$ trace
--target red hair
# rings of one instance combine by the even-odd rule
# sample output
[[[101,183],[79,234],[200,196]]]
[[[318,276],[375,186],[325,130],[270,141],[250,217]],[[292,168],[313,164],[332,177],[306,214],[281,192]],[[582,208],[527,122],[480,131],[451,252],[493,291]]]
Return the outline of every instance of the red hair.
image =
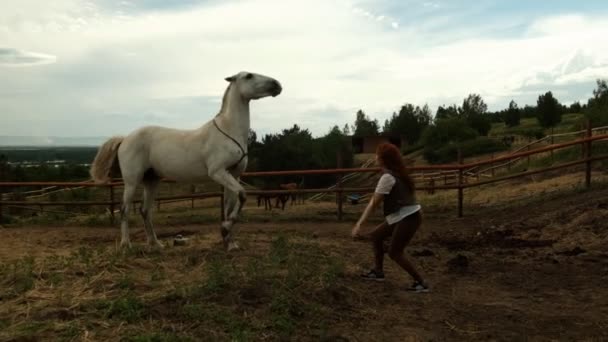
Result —
[[[414,182],[409,175],[399,150],[396,146],[390,143],[383,143],[377,146],[376,153],[377,157],[379,158],[384,168],[385,168],[393,172],[396,176],[400,178],[411,191],[415,190]]]

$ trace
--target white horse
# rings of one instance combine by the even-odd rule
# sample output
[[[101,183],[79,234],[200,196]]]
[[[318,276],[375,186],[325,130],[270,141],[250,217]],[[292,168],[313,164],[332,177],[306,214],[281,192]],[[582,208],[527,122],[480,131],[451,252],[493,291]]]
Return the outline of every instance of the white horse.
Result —
[[[155,234],[151,219],[151,211],[161,177],[184,183],[196,183],[210,178],[224,187],[224,220],[221,224],[221,233],[225,247],[230,251],[239,247],[234,238],[236,231],[233,227],[246,199],[246,193],[238,180],[247,165],[247,145],[250,126],[250,101],[269,96],[278,96],[282,90],[281,84],[275,79],[262,75],[246,72],[241,72],[225,79],[230,83],[225,91],[219,113],[201,127],[193,130],[181,130],[155,126],[147,126],[138,129],[126,136],[115,136],[106,141],[100,148],[92,164],[90,173],[94,181],[99,184],[107,183],[118,165],[124,184],[123,202],[121,208],[121,247],[131,247],[128,225],[128,215],[137,186],[143,182],[144,187],[143,204],[140,211],[144,221],[148,244],[162,247]]]

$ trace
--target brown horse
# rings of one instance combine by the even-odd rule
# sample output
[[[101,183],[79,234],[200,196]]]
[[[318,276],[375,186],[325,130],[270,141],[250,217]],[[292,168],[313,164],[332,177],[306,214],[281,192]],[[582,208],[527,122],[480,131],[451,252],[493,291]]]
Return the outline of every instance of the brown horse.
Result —
[[[288,195],[291,199],[291,205],[298,204],[298,198],[300,199],[300,203],[304,204],[303,203],[304,201],[303,194],[292,193]],[[297,190],[301,185],[294,182],[290,182],[292,183],[279,184],[280,188],[286,190]]]
[[[275,206],[277,209],[279,206],[279,200],[282,204],[282,208],[280,209],[284,210],[285,209],[285,205],[288,200],[288,195],[282,194],[277,195],[275,194],[260,194],[257,198],[258,208],[261,204],[261,202],[263,199],[265,207],[265,210],[272,210],[272,198],[276,197]]]
[[[265,210],[272,210],[272,199],[276,197],[275,207],[278,208],[281,201],[282,205],[282,210],[284,210],[289,195],[285,194],[260,194],[257,197],[258,208],[260,206],[262,201],[264,201]],[[273,190],[277,190],[275,186],[267,184],[262,187],[262,190],[266,191]]]

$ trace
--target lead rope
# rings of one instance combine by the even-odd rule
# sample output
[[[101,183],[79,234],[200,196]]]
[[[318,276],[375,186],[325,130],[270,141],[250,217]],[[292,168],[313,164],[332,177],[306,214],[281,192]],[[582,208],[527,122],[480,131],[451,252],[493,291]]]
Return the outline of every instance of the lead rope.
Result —
[[[213,118],[213,123],[216,128],[224,135],[234,142],[240,149],[242,153],[242,155],[240,159],[233,165],[228,169],[233,169],[237,167],[240,163],[248,154],[241,145],[241,144],[229,135],[222,130]]]

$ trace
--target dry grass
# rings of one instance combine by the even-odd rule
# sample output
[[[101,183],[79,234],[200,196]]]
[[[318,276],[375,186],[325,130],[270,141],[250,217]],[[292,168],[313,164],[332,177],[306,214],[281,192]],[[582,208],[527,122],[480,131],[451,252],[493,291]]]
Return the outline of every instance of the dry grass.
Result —
[[[348,233],[352,223],[321,222],[286,220],[295,212],[283,211],[270,223],[243,223],[239,234],[244,250],[227,254],[221,248],[216,224],[159,226],[159,235],[168,246],[161,252],[139,247],[145,240],[140,224],[133,232],[134,249],[126,254],[115,250],[119,233],[115,227],[0,228],[0,315],[0,340],[114,341],[265,340],[362,340],[402,341],[407,340],[604,340],[606,336],[606,309],[605,270],[608,260],[604,247],[608,237],[604,224],[608,206],[605,188],[590,191],[568,190],[526,201],[502,201],[504,207],[478,207],[463,219],[425,209],[425,223],[407,250],[414,263],[431,282],[432,293],[420,296],[403,291],[411,279],[387,259],[386,266],[387,282],[380,284],[357,280],[358,271],[372,259],[369,248],[349,241]],[[333,202],[289,208],[301,215],[308,211],[313,217],[333,206]],[[171,238],[178,232],[192,239],[186,247],[171,247]],[[348,206],[352,213],[360,213],[362,206]]]
[[[248,252],[237,256],[227,255],[211,241],[194,236],[188,247],[174,247],[161,252],[137,248],[127,253],[103,247],[96,249],[80,248],[68,256],[26,257],[1,264],[0,272],[2,300],[0,308],[1,339],[42,338],[56,340],[130,340],[134,341],[157,340],[196,340],[200,337],[211,340],[246,340],[252,336],[265,336],[269,339],[278,339],[292,335],[296,329],[302,334],[316,339],[326,337],[331,331],[331,322],[348,317],[347,312],[339,319],[332,314],[339,306],[348,312],[362,306],[345,282],[343,264],[328,252],[321,249],[316,241],[298,236],[281,235],[262,245],[257,241],[243,241]]]

